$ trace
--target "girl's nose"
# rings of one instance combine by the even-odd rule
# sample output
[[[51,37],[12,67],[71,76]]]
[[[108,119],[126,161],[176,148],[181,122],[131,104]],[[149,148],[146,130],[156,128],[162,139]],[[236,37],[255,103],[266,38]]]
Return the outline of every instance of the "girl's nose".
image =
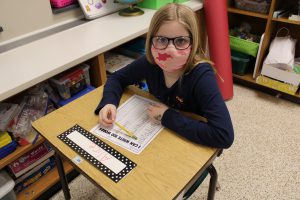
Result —
[[[172,40],[170,40],[168,44],[167,49],[170,48],[176,49],[176,48]]]

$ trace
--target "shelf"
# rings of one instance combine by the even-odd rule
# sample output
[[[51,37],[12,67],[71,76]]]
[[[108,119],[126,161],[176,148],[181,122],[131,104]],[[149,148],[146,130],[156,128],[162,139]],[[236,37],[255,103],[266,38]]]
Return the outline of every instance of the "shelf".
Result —
[[[233,75],[234,78],[245,81],[253,83],[256,83],[255,79],[253,79],[253,74],[251,73],[247,73],[249,74],[246,74],[242,76],[234,74]]]
[[[242,15],[250,16],[259,18],[266,19],[268,18],[268,15],[264,14],[257,13],[255,12],[247,11],[231,7],[227,7],[229,8],[227,9],[229,13],[241,14]]]
[[[300,25],[300,21],[290,20],[286,18],[272,18],[272,21],[276,21],[290,24]]]
[[[35,199],[41,195],[44,192],[59,181],[60,180],[57,169],[56,167],[54,168],[42,177],[36,182],[34,183],[26,189],[21,192],[17,195],[17,200],[22,200]],[[73,169],[72,165],[70,165],[67,161],[63,161],[64,168],[66,175]]]
[[[18,146],[16,150],[15,151],[4,158],[0,160],[0,169],[4,168],[4,167],[18,158],[22,155],[29,151],[40,144],[44,142],[46,140],[43,137],[39,136],[39,137],[35,144],[34,145]]]
[[[273,95],[280,96],[284,99],[287,99],[298,104],[300,103],[300,94],[299,92],[293,95],[282,92],[266,86],[258,84],[254,78],[253,80],[253,75],[252,73],[248,73],[248,74],[241,76],[234,74],[233,73],[233,78],[234,82],[243,84],[244,85],[251,86],[254,88],[270,94]]]

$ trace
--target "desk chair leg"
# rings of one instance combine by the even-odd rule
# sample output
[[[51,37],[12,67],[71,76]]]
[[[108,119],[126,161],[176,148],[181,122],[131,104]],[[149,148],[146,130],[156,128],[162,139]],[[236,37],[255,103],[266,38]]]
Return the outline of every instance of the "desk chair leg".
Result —
[[[63,166],[63,165],[62,161],[60,157],[56,152],[55,155],[56,163],[59,175],[61,182],[62,187],[65,199],[68,200],[72,199],[71,198],[70,193],[69,187],[68,189],[68,184],[65,173]]]
[[[214,198],[217,185],[217,181],[218,175],[216,170],[214,166],[212,165],[210,165],[207,169],[211,177],[210,180],[209,186],[208,197],[207,199],[209,200],[213,200]]]

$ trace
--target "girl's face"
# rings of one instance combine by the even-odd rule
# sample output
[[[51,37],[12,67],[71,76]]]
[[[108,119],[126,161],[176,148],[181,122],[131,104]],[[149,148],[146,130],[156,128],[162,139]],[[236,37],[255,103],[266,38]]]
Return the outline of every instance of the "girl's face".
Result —
[[[171,22],[166,22],[161,25],[158,31],[152,38],[152,42],[151,51],[156,64],[160,66],[164,71],[170,72],[181,71],[184,67],[188,59],[191,49],[191,43],[192,41],[189,35],[189,32],[185,29],[183,25],[176,21],[169,21]]]

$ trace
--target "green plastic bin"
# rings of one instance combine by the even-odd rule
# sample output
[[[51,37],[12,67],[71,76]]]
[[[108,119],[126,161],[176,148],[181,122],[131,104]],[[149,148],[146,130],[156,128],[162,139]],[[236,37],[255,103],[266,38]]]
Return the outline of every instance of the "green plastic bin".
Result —
[[[239,75],[244,75],[249,71],[250,63],[251,62],[253,57],[250,56],[246,54],[234,51],[231,51],[232,70],[232,73]]]
[[[241,52],[252,56],[255,57],[257,56],[258,51],[259,47],[259,43],[257,43],[250,41],[242,39],[232,36],[230,36],[230,48],[235,51]]]
[[[163,6],[169,3],[173,3],[173,0],[145,0],[139,3],[138,4],[139,7],[153,9],[158,9]]]
[[[174,3],[183,3],[189,1],[187,0],[174,0]]]

